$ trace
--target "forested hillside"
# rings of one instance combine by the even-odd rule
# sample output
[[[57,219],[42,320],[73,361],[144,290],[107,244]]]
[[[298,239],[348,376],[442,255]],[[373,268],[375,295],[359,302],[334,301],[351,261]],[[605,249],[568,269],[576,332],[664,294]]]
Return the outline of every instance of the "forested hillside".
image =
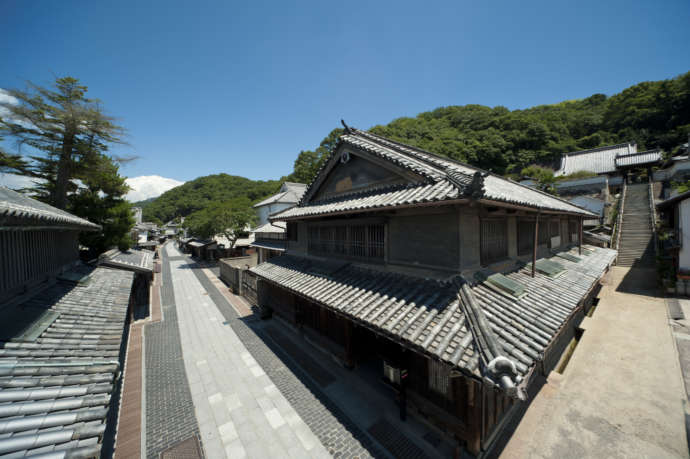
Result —
[[[519,174],[522,168],[534,164],[557,167],[561,153],[628,141],[637,141],[639,150],[661,148],[669,153],[686,141],[690,132],[690,72],[673,79],[640,83],[612,96],[596,94],[584,99],[511,111],[504,107],[490,107],[479,105],[449,106],[422,113],[413,118],[399,118],[386,125],[373,126],[372,132],[501,174]],[[144,219],[156,218],[164,222],[176,216],[187,216],[197,211],[239,198],[255,202],[277,191],[281,181],[255,181],[241,177],[220,174],[199,178],[168,191],[152,202],[144,204]],[[330,132],[316,149],[299,152],[293,171],[286,179],[309,184],[329,154],[343,130],[338,128]],[[357,124],[357,120],[347,120],[356,127],[368,128]]]
[[[413,118],[399,118],[386,125],[373,126],[372,132],[501,174],[518,173],[523,167],[533,164],[556,166],[562,153],[627,141],[637,141],[639,150],[661,147],[668,153],[687,140],[690,129],[690,72],[673,79],[640,83],[610,97],[603,94],[596,94],[584,99],[511,111],[504,107],[490,107],[479,105],[449,106],[422,113]],[[309,183],[324,160],[342,129],[335,129],[324,140],[318,148],[312,151],[302,151],[295,162],[292,180]],[[368,128],[357,124],[357,120],[346,120],[357,128]]]
[[[205,209],[212,205],[232,201],[240,198],[244,198],[253,203],[267,196],[277,192],[280,186],[280,181],[256,181],[242,177],[225,174],[218,174],[201,177],[185,183],[166,192],[151,202],[143,205],[144,221],[157,220],[166,222],[177,216],[187,216],[197,211]]]

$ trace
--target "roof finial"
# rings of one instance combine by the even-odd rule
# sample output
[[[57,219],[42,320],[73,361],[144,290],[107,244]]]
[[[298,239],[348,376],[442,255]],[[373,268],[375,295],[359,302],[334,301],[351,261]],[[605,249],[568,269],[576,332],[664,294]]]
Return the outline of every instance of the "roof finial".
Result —
[[[346,133],[349,134],[352,132],[351,128],[347,125],[343,119],[341,119],[341,122],[344,128]]]

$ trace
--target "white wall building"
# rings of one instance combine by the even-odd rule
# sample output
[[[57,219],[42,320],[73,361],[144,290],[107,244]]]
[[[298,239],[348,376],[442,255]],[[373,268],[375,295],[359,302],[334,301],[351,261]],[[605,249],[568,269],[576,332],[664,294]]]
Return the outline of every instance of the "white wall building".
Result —
[[[272,196],[254,205],[259,218],[259,226],[265,225],[268,221],[270,215],[294,206],[299,202],[307,187],[305,184],[288,182],[284,182],[279,192]]]

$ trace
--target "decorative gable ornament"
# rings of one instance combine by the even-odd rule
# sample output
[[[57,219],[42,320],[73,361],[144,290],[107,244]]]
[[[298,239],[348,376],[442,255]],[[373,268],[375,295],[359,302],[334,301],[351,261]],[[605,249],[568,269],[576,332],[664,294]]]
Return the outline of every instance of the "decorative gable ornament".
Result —
[[[350,153],[347,151],[346,151],[342,153],[340,157],[340,162],[344,164],[348,162],[350,159]]]

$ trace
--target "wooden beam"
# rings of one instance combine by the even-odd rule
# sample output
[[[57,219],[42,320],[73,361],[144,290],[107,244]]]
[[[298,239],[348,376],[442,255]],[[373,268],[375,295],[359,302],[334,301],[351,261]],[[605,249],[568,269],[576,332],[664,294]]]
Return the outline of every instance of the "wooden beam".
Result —
[[[539,220],[540,213],[538,212],[535,220],[533,248],[532,267],[531,273],[531,277],[535,278],[536,262],[538,242]]]

